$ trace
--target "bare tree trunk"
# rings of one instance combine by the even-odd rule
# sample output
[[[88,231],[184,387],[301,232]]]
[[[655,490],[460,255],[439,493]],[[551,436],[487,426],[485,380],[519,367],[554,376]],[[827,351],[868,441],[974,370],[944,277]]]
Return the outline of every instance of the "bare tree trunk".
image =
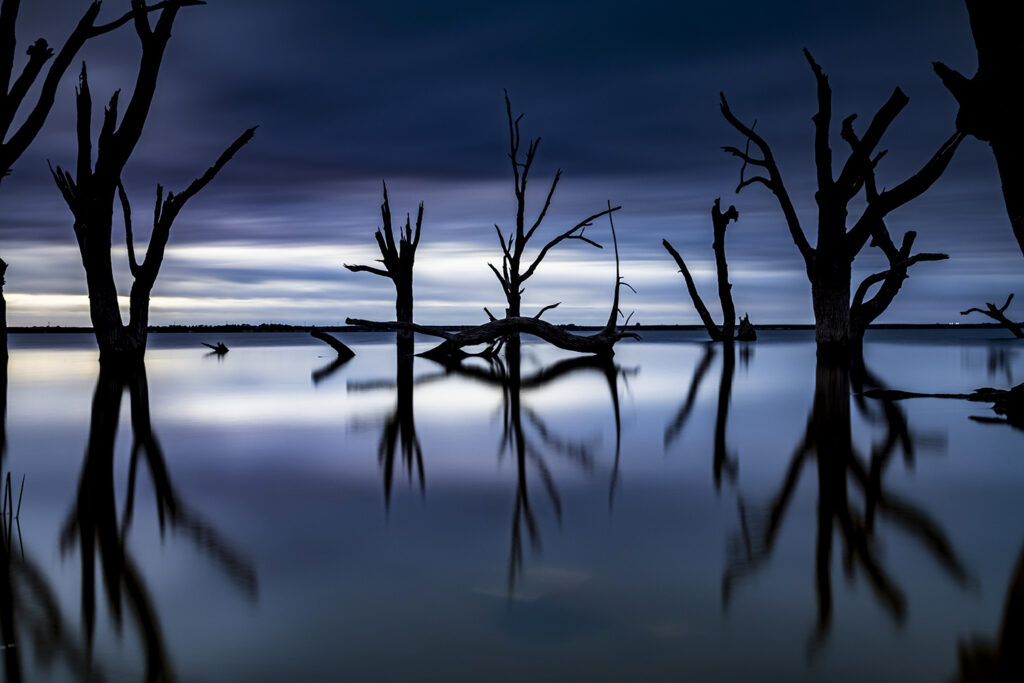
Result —
[[[846,353],[851,342],[850,329],[850,287],[851,269],[850,262],[844,259],[818,259],[811,280],[813,310],[816,323],[815,335],[818,348],[826,353]]]
[[[8,355],[8,336],[6,316],[6,302],[3,293],[3,288],[5,284],[5,274],[8,266],[6,262],[0,259],[0,361],[6,362]]]

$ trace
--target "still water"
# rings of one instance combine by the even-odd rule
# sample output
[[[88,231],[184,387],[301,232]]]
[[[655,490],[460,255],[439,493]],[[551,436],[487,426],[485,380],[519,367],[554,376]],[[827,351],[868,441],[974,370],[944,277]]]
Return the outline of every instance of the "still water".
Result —
[[[1024,572],[1018,564],[1024,542],[1024,431],[970,419],[994,416],[984,404],[935,399],[884,402],[860,397],[860,389],[879,386],[926,392],[957,392],[1024,381],[1024,351],[995,330],[872,332],[862,361],[848,371],[817,367],[811,332],[775,332],[730,354],[687,333],[649,333],[641,343],[621,343],[611,367],[524,340],[519,357],[446,368],[425,359],[398,361],[390,335],[343,335],[358,355],[346,365],[331,368],[331,349],[301,334],[220,335],[232,349],[225,357],[207,356],[196,334],[154,335],[144,373],[101,372],[91,338],[68,335],[14,335],[8,373],[3,480],[10,472],[13,522],[5,511],[0,568],[0,614],[5,680],[358,681],[659,681],[961,681],[961,666],[994,666],[999,657],[1021,656],[1021,621]]]

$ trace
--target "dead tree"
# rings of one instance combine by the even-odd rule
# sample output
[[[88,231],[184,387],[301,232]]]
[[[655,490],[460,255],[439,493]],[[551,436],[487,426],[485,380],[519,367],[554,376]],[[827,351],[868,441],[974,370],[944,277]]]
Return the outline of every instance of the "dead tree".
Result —
[[[723,323],[720,327],[715,323],[697,290],[694,282],[682,258],[667,240],[663,238],[663,245],[675,261],[684,277],[692,301],[712,341],[752,341],[757,337],[747,315],[741,320],[738,334],[736,330],[736,314],[731,292],[732,285],[728,282],[728,269],[724,243],[725,233],[729,222],[738,220],[738,212],[732,205],[723,213],[720,206],[720,198],[716,198],[712,210],[713,234],[713,250],[715,254],[718,284],[718,290],[723,316]]]
[[[515,227],[505,235],[499,226],[494,224],[503,254],[500,272],[492,263],[487,264],[500,282],[507,303],[506,318],[517,318],[521,316],[521,301],[526,281],[533,276],[537,268],[551,249],[566,240],[578,240],[599,248],[602,246],[584,235],[585,228],[590,226],[595,219],[612,213],[622,207],[609,207],[584,219],[547,242],[529,264],[524,261],[525,249],[545,218],[562,173],[561,169],[557,170],[539,214],[527,228],[526,195],[528,177],[540,143],[540,138],[529,141],[525,159],[520,160],[521,139],[519,125],[523,115],[513,118],[510,99],[506,90],[505,101],[509,132],[510,151],[508,155],[512,166],[516,204]],[[544,307],[536,314],[538,318],[546,311],[559,306],[559,302]],[[487,311],[489,317],[495,318]]]
[[[613,239],[616,267],[616,280],[609,317],[604,327],[594,335],[578,335],[540,319],[540,315],[550,307],[543,308],[534,318],[509,316],[502,319],[493,318],[488,323],[455,333],[440,328],[396,321],[378,322],[359,319],[347,318],[346,324],[366,327],[370,329],[403,330],[441,338],[446,341],[420,355],[441,361],[461,358],[468,355],[463,348],[487,344],[492,351],[500,341],[523,333],[532,334],[562,349],[610,358],[614,353],[614,344],[624,338],[640,339],[637,334],[625,331],[629,317],[621,327],[616,324],[620,315],[620,290],[623,285],[632,288],[622,280],[619,268],[619,257],[613,221],[609,217]]]
[[[16,22],[21,0],[3,0],[0,6],[0,183],[10,172],[12,167],[39,133],[53,105],[57,88],[63,76],[78,52],[88,39],[107,33],[128,23],[136,14],[158,10],[171,3],[163,1],[147,8],[143,3],[132,3],[132,9],[114,21],[100,25],[96,24],[100,9],[100,2],[92,2],[56,55],[45,39],[39,38],[26,49],[28,59],[20,73],[15,74],[16,35]],[[7,339],[6,310],[3,295],[3,273],[8,265],[0,258],[0,355],[7,358]],[[41,75],[42,81],[35,100],[24,108],[25,99]],[[203,3],[196,0],[177,2],[181,6]],[[11,132],[16,119],[21,123]],[[50,66],[42,75],[48,61]]]
[[[1024,6],[1015,2],[998,3],[981,0],[966,0],[971,29],[978,55],[978,70],[970,79],[940,62],[933,62],[934,69],[960,105],[956,121],[957,130],[989,143],[996,160],[1006,209],[1016,241],[1024,254],[1024,134],[1021,130],[1021,110],[1018,103],[1020,76],[1024,63],[1020,48],[1020,33],[1024,26]]]
[[[752,127],[741,122],[731,111],[723,93],[721,100],[722,115],[747,141],[744,149],[728,146],[722,149],[743,161],[737,192],[754,183],[762,184],[776,196],[792,238],[804,262],[811,289],[819,353],[845,355],[860,346],[866,326],[881,314],[899,291],[911,265],[920,261],[944,259],[945,254],[910,254],[915,233],[907,232],[899,249],[895,246],[884,223],[887,215],[921,195],[941,176],[965,135],[959,131],[950,136],[918,171],[890,189],[878,190],[874,170],[886,151],[875,152],[885,131],[910,100],[898,87],[878,110],[861,137],[853,129],[854,114],[842,121],[841,136],[851,149],[838,177],[834,177],[830,142],[831,110],[831,89],[826,75],[805,49],[805,55],[816,78],[818,110],[812,118],[815,127],[814,152],[817,180],[817,244],[811,247],[769,145]],[[869,241],[881,248],[888,261],[889,268],[866,279],[851,302],[852,262]],[[849,203],[864,189],[866,205],[859,217],[848,228]],[[881,283],[873,298],[865,301],[870,286]],[[750,165],[759,170],[754,176],[744,175]],[[751,143],[758,149],[760,157],[750,151]]]
[[[152,26],[146,13],[136,11],[134,23],[142,48],[139,70],[134,90],[119,125],[117,119],[119,92],[115,92],[105,110],[93,165],[90,121],[92,106],[84,64],[76,99],[78,156],[75,176],[59,167],[50,171],[74,217],[74,229],[86,275],[92,325],[102,357],[114,357],[135,361],[144,356],[148,329],[149,298],[160,268],[172,223],[187,201],[207,185],[240,148],[252,138],[255,129],[249,129],[236,139],[207,171],[179,194],[168,192],[165,198],[162,186],[157,187],[153,226],[145,258],[140,264],[135,257],[129,202],[121,182],[122,172],[141,135],[155,90],[158,73],[174,19],[179,8],[188,3],[183,1],[168,2]],[[129,263],[133,281],[130,297],[130,318],[127,326],[122,323],[111,263],[112,228],[115,192],[121,201],[124,216]],[[142,8],[142,0],[132,0],[133,7]]]
[[[1019,324],[1007,318],[1005,313],[1013,298],[1014,294],[1011,293],[1002,307],[997,307],[991,302],[986,303],[987,310],[983,310],[979,308],[975,307],[970,308],[961,312],[961,315],[967,315],[973,312],[977,312],[987,316],[997,321],[1011,332],[1016,338],[1020,339],[1024,338],[1024,332]]]
[[[367,272],[391,279],[396,289],[396,321],[408,323],[413,323],[413,270],[416,250],[419,242],[423,213],[423,202],[419,205],[415,229],[413,233],[409,214],[404,229],[400,227],[398,244],[396,244],[392,226],[392,219],[386,185],[384,183],[381,211],[383,227],[376,230],[375,238],[382,257],[379,262],[383,264],[383,268],[361,265],[344,264],[350,272]],[[404,351],[411,353],[412,333],[405,330],[398,330],[399,347]]]

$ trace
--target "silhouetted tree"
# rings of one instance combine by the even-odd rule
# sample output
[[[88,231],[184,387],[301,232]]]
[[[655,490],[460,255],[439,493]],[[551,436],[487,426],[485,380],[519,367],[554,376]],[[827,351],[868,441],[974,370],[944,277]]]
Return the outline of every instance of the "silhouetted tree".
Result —
[[[255,129],[250,129],[237,138],[207,171],[179,194],[167,193],[158,184],[153,226],[145,258],[140,264],[135,257],[129,201],[121,183],[122,172],[141,135],[155,90],[159,69],[175,16],[182,2],[170,2],[160,13],[154,26],[145,13],[137,12],[134,23],[142,48],[139,70],[134,90],[119,125],[117,119],[119,92],[115,92],[105,110],[94,163],[92,157],[90,122],[92,106],[84,64],[77,96],[78,159],[75,176],[59,167],[52,171],[54,179],[74,217],[74,229],[85,271],[90,302],[90,316],[101,355],[137,360],[144,355],[148,331],[149,298],[160,268],[172,223],[187,201],[209,183],[238,150],[252,138]],[[130,318],[127,326],[122,323],[111,263],[111,238],[115,192],[119,197],[123,208],[130,270],[134,279],[130,295]],[[141,6],[141,0],[133,0],[133,6]]]
[[[818,109],[812,120],[815,128],[814,151],[817,180],[817,245],[810,246],[768,142],[733,114],[723,94],[720,107],[724,118],[747,139],[745,149],[728,146],[723,149],[743,161],[737,192],[754,183],[761,183],[776,196],[792,238],[802,256],[811,286],[819,352],[844,354],[861,344],[865,328],[889,306],[908,274],[908,268],[919,261],[946,259],[947,255],[931,253],[910,254],[916,233],[908,231],[897,249],[884,222],[889,213],[921,195],[940,177],[963,138],[963,132],[955,132],[916,173],[890,189],[878,190],[874,170],[886,151],[875,153],[885,131],[908,102],[908,98],[898,87],[875,115],[862,137],[853,130],[854,114],[843,120],[840,134],[851,150],[837,178],[833,176],[832,151],[830,146],[831,92],[827,77],[806,49],[804,53],[816,78]],[[889,268],[864,279],[851,300],[852,262],[869,240],[884,252]],[[849,203],[864,189],[866,204],[860,215],[848,229]],[[744,176],[748,165],[761,170],[756,175]],[[880,285],[874,296],[865,300],[871,286]],[[760,151],[760,157],[750,153],[751,142]]]
[[[180,6],[202,4],[199,0],[186,0],[162,2],[148,8],[141,2],[132,2],[132,10],[111,22],[100,25],[95,24],[100,10],[100,2],[92,2],[56,55],[45,39],[40,38],[30,45],[26,52],[28,59],[19,74],[15,75],[16,23],[21,0],[4,0],[0,6],[0,183],[39,133],[52,107],[59,82],[78,52],[88,39],[107,33],[131,21],[134,15],[156,10],[171,4]],[[0,258],[0,353],[7,357],[7,334],[5,302],[3,296],[3,273],[8,265]],[[46,71],[34,102],[26,112],[22,106],[31,89],[42,74],[48,61],[50,66]],[[17,118],[21,121],[12,133],[11,129]]]
[[[391,279],[396,289],[396,320],[405,323],[413,323],[413,270],[416,250],[419,242],[423,213],[423,202],[419,206],[414,233],[408,213],[405,229],[399,228],[399,239],[396,243],[392,226],[392,217],[385,183],[381,211],[383,227],[376,230],[375,238],[382,257],[379,261],[384,265],[383,269],[371,266],[345,264],[345,268],[353,272],[367,272]],[[413,336],[410,330],[397,330],[400,352],[411,353]]]
[[[1019,324],[1006,317],[1005,313],[1012,300],[1014,295],[1011,293],[1002,307],[997,307],[991,302],[986,303],[986,310],[974,307],[961,312],[961,315],[967,315],[973,312],[977,312],[987,316],[995,320],[1005,327],[1017,338],[1024,338],[1024,332]]]
[[[956,120],[957,129],[982,141],[988,142],[996,159],[1006,209],[1014,235],[1022,252],[1024,252],[1024,134],[1021,129],[1021,112],[1019,104],[1020,75],[1024,69],[1024,55],[1021,51],[1021,32],[1024,27],[1024,7],[1018,2],[992,2],[988,0],[965,0],[978,57],[977,73],[970,79],[940,62],[933,62],[934,69],[960,105]]]
[[[521,140],[519,126],[523,114],[513,118],[510,99],[506,90],[505,99],[510,145],[509,157],[512,167],[516,204],[515,227],[505,235],[496,223],[495,227],[503,254],[500,272],[492,263],[488,264],[500,283],[507,301],[506,318],[518,318],[521,314],[521,299],[525,289],[525,284],[551,249],[566,240],[579,240],[600,248],[599,244],[584,235],[585,228],[590,226],[595,219],[621,209],[611,206],[584,219],[546,243],[528,265],[524,260],[526,246],[544,221],[562,172],[560,168],[556,173],[543,205],[535,220],[527,228],[526,203],[527,182],[541,139],[530,140],[524,160],[520,156]],[[537,319],[546,311],[558,306],[559,302],[543,307],[536,315]]]
[[[615,250],[616,276],[610,315],[603,329],[592,335],[578,335],[539,319],[545,309],[533,317],[507,317],[499,320],[492,316],[489,323],[455,333],[439,328],[410,323],[369,321],[361,319],[347,318],[345,323],[375,329],[404,329],[444,339],[438,346],[421,354],[443,362],[447,360],[463,358],[467,355],[463,348],[485,344],[490,346],[485,354],[492,355],[497,343],[523,333],[534,335],[553,345],[566,350],[608,357],[614,354],[614,344],[623,338],[640,338],[636,334],[625,331],[629,317],[620,328],[616,323],[622,312],[619,305],[621,285],[630,286],[622,280],[619,268],[619,258],[614,226],[609,217]]]
[[[728,279],[728,269],[724,243],[725,233],[729,222],[738,220],[738,213],[733,205],[723,214],[720,207],[720,198],[716,198],[712,210],[713,236],[713,250],[715,254],[719,295],[723,317],[722,328],[715,324],[706,306],[699,295],[694,282],[682,258],[667,239],[663,239],[663,245],[678,265],[683,275],[694,306],[713,341],[724,341],[731,342],[735,339],[743,341],[751,341],[757,337],[747,315],[740,322],[740,329],[736,333],[736,313],[731,291],[732,286]]]

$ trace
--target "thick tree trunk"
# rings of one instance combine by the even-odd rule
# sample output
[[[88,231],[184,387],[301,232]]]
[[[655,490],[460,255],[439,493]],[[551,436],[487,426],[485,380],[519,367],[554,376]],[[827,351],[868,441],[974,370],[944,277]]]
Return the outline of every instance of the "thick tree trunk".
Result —
[[[1024,137],[1018,133],[1012,136],[1004,136],[997,140],[992,140],[990,144],[996,159],[1006,209],[1014,235],[1023,254],[1024,252],[1024,160]]]
[[[850,309],[851,277],[851,264],[845,256],[833,259],[827,258],[819,251],[812,276],[812,301],[816,324],[815,333],[819,353],[829,357],[834,355],[841,356],[850,351],[851,341]]]

